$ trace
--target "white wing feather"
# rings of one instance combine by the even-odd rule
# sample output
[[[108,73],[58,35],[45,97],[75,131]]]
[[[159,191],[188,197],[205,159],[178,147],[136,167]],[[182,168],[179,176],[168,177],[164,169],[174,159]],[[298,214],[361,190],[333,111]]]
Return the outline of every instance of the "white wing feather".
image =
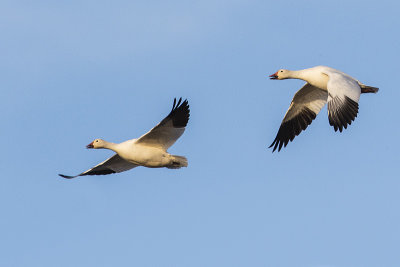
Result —
[[[358,112],[358,102],[360,98],[361,89],[357,80],[346,74],[336,71],[338,72],[331,72],[327,73],[329,80],[327,85],[328,93],[328,116],[330,125],[334,127],[335,131],[339,130],[341,132],[345,128],[352,123],[357,116]]]
[[[178,138],[182,135],[188,122],[190,114],[189,106],[187,100],[181,102],[180,98],[177,104],[175,98],[173,107],[169,115],[165,118],[157,125],[148,132],[139,138],[135,143],[151,146],[158,147],[166,150],[175,143]]]

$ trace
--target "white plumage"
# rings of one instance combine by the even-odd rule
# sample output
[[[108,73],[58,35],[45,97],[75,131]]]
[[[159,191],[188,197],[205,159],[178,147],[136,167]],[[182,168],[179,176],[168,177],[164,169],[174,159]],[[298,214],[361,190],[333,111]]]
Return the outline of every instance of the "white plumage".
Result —
[[[103,148],[112,150],[117,153],[110,158],[90,169],[76,176],[69,176],[61,174],[59,175],[68,179],[80,176],[91,175],[102,175],[122,172],[139,166],[143,166],[153,168],[165,167],[174,169],[176,168],[187,167],[188,163],[186,158],[182,156],[172,155],[167,152],[167,149],[175,143],[178,138],[182,135],[188,122],[190,114],[188,100],[182,101],[181,97],[177,103],[175,98],[170,114],[147,133],[137,139],[132,139],[118,144],[105,141],[100,139],[96,139],[86,147],[89,148]]]
[[[307,82],[295,95],[285,116],[282,122],[276,137],[271,146],[274,152],[277,148],[279,152],[284,145],[284,147],[298,135],[310,125],[325,104],[328,103],[328,116],[330,125],[334,127],[335,131],[339,130],[340,132],[349,125],[350,125],[357,115],[358,111],[358,104],[361,93],[376,93],[379,89],[375,87],[368,86],[360,82],[347,74],[335,69],[324,66],[319,66],[311,68],[297,71],[293,71],[282,69],[271,75],[271,79],[300,79]]]

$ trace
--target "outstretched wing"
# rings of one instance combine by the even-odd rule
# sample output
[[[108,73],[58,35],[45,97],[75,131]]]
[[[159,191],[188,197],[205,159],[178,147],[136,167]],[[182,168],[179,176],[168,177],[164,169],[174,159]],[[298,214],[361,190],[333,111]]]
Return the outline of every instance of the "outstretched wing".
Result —
[[[189,105],[187,99],[182,102],[182,98],[177,102],[175,97],[172,109],[168,116],[164,119],[147,133],[140,137],[135,143],[141,144],[140,143],[151,146],[159,147],[166,150],[175,143],[178,138],[182,135],[184,131],[189,119],[190,113]]]
[[[94,175],[103,175],[122,172],[136,167],[140,165],[137,165],[129,162],[123,159],[117,154],[115,154],[115,155],[92,168],[78,175],[74,176],[69,176],[61,174],[58,175],[64,178],[69,179],[75,178],[79,176]]]
[[[327,85],[328,93],[328,116],[330,125],[333,126],[335,131],[339,130],[341,133],[344,127],[345,129],[352,123],[357,116],[358,112],[358,103],[361,93],[361,89],[357,81],[353,79],[339,73],[329,73],[329,80]]]
[[[273,153],[277,148],[279,152],[283,145],[285,148],[289,141],[291,141],[298,135],[310,125],[322,108],[326,103],[328,94],[327,92],[311,85],[312,84],[306,83],[294,96],[288,110],[287,111],[279,129],[276,137],[270,147],[273,147]]]

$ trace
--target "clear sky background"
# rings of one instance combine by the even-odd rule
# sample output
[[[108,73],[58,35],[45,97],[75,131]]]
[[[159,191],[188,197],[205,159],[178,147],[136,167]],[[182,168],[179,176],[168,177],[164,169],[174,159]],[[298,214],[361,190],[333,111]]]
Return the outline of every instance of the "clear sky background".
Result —
[[[227,1],[19,1],[3,0],[0,5],[0,72],[1,94],[0,116],[2,152],[0,158],[1,177],[0,198],[0,266],[78,267],[82,266],[290,266],[331,267],[400,266],[400,203],[399,146],[400,126],[397,112],[399,96],[400,6],[399,1],[265,1],[249,0]],[[379,94],[361,95],[359,116],[344,133],[336,133],[329,124],[325,107],[310,127],[278,154],[267,148],[272,142],[293,95],[304,82],[296,80],[272,81],[266,77],[281,68],[302,69],[318,65],[327,65],[344,71],[366,84],[379,87]],[[186,132],[169,151],[188,158],[190,167],[178,170],[137,168],[128,172],[106,176],[81,177],[71,180],[60,178],[57,173],[78,174],[114,154],[106,150],[88,150],[84,147],[97,137],[116,142],[138,137],[150,129],[169,113],[174,96],[189,99],[191,115]]]

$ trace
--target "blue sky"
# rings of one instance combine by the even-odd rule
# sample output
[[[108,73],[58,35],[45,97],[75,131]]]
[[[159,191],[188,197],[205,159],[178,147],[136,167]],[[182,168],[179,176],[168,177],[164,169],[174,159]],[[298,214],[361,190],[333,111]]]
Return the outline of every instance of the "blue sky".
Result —
[[[399,266],[398,247],[400,239],[400,180],[397,172],[400,130],[396,110],[400,95],[397,82],[400,42],[399,1],[197,1],[6,1],[0,4],[0,66],[1,94],[0,117],[2,148],[0,163],[2,182],[0,189],[0,266],[301,266],[322,267],[375,266]],[[278,154],[267,148],[274,139],[293,94],[304,82],[295,80],[271,81],[266,77],[281,68],[300,69],[324,64],[345,71],[366,84],[379,87],[379,94],[361,95],[359,116],[344,133],[335,133],[328,121],[325,107],[310,127]],[[187,130],[169,152],[187,156],[190,167],[178,170],[137,168],[122,174],[64,180],[57,173],[76,174],[111,156],[110,150],[85,150],[85,145],[97,138],[118,142],[141,136],[168,114],[175,96],[189,99],[191,115]]]

